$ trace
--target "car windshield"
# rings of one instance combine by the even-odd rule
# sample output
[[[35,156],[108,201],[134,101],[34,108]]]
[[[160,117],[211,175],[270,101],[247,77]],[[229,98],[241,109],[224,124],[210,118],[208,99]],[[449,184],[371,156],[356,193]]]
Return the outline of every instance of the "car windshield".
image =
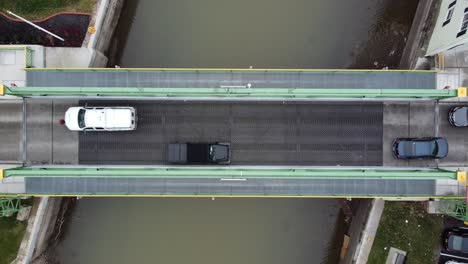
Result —
[[[448,242],[451,249],[459,251],[468,252],[468,243],[467,238],[465,238],[461,236],[455,235],[453,235],[449,237],[449,241]]]
[[[78,113],[78,125],[80,128],[84,128],[85,126],[85,114],[86,110],[82,109],[80,109]]]
[[[438,146],[436,142],[437,141],[431,141],[430,144],[430,150],[433,156],[436,156],[438,152]]]

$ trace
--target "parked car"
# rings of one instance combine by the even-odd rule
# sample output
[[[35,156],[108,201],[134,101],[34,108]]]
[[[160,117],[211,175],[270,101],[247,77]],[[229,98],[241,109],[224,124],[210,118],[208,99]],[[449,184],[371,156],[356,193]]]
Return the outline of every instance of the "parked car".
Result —
[[[443,243],[444,249],[453,253],[463,253],[468,254],[468,235],[467,230],[463,231],[459,229],[455,228],[449,230],[445,232],[443,240]]]
[[[393,154],[396,158],[403,159],[418,159],[429,158],[440,159],[446,157],[448,153],[448,144],[446,138],[436,137],[431,137],[429,138],[398,138],[394,140],[392,146]]]
[[[230,164],[230,143],[173,143],[168,145],[168,162],[176,164],[192,164],[196,163],[203,164]]]
[[[70,107],[65,114],[65,124],[67,128],[73,131],[127,131],[136,129],[136,110],[132,107]]]
[[[449,110],[449,117],[448,117],[450,125],[457,127],[467,127],[468,125],[468,106],[463,106],[465,107],[454,107]]]

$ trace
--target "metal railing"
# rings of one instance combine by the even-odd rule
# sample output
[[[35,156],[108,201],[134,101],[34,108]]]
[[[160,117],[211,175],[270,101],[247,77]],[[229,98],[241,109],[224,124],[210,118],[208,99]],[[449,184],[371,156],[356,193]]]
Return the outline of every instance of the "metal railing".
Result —
[[[264,99],[303,99],[326,98],[418,98],[441,99],[461,96],[460,90],[413,89],[338,89],[316,88],[312,89],[304,88],[151,88],[129,87],[108,87],[104,89],[100,87],[13,87],[3,86],[4,94],[9,95],[27,97],[136,97],[175,98],[207,98]]]
[[[9,217],[13,215],[15,213],[20,211],[21,207],[21,198],[4,198],[0,197],[0,217]]]
[[[357,169],[348,168],[344,169],[329,167],[331,168],[300,168],[268,167],[264,168],[219,166],[209,167],[129,167],[120,166],[122,167],[63,167],[59,168],[49,167],[22,167],[4,170],[3,175],[5,178],[10,177],[91,177],[134,177],[163,178],[167,177],[172,178],[217,178],[234,180],[237,179],[257,179],[261,178],[276,179],[412,179],[428,180],[441,179],[457,179],[457,172],[438,169],[415,169],[407,170],[385,169],[372,168],[372,169]]]

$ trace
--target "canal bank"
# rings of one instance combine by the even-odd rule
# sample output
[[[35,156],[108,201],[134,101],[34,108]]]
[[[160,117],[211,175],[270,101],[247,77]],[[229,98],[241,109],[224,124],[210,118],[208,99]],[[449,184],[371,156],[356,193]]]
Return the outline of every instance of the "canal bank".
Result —
[[[90,29],[91,34],[88,34],[82,45],[92,52],[89,61],[89,67],[92,68],[105,67],[108,62],[108,51],[111,44],[112,38],[118,23],[125,0],[100,0],[94,13],[93,14],[90,25],[93,25]]]

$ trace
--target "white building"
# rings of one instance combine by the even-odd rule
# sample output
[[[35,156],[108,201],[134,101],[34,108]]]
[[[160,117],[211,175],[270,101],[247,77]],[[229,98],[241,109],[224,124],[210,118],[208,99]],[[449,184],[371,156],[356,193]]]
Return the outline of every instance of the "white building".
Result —
[[[34,47],[23,46],[9,45],[0,45],[0,85],[13,86],[25,86],[26,72],[22,69],[33,67],[39,67],[43,66],[42,51],[42,47],[38,48]]]
[[[426,56],[433,56],[437,54],[461,45],[468,43],[468,0],[442,0],[440,10],[434,30],[428,46]]]
[[[105,65],[108,59],[104,56],[100,56],[96,51],[86,48],[54,47],[44,47],[40,45],[0,45],[0,85],[24,87],[26,84],[26,68],[63,68],[67,67],[74,68],[86,68],[90,67],[93,56],[97,56],[93,58],[101,63],[97,65]]]

